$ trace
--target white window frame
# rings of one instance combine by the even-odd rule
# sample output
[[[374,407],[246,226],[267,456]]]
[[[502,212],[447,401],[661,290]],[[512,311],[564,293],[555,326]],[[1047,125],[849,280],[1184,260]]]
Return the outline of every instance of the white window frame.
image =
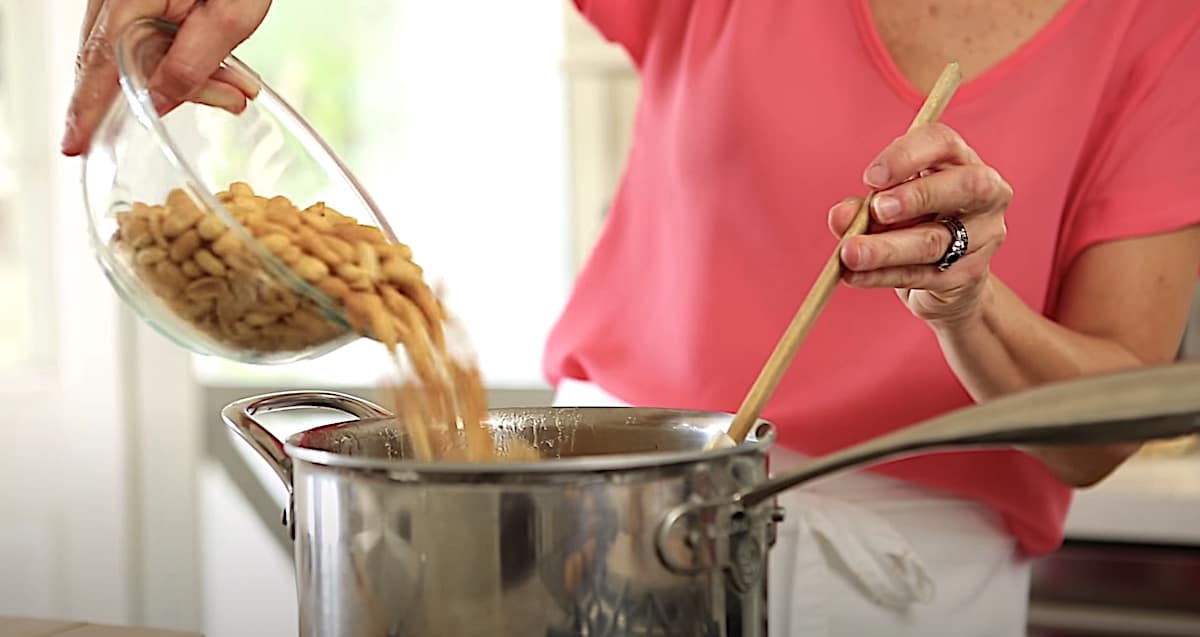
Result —
[[[55,261],[49,236],[54,221],[49,214],[53,202],[45,200],[45,193],[51,193],[57,181],[54,162],[45,140],[53,137],[47,115],[52,84],[45,70],[49,57],[47,51],[27,48],[28,36],[21,33],[30,25],[45,25],[49,11],[45,2],[25,2],[21,0],[0,0],[0,85],[4,92],[9,121],[0,124],[7,129],[15,161],[10,170],[14,178],[13,189],[8,193],[9,203],[19,207],[24,232],[23,253],[32,289],[46,292],[29,299],[20,299],[19,303],[33,303],[30,357],[16,369],[0,368],[0,384],[31,397],[43,397],[56,388],[59,370],[57,361],[58,345],[56,341],[58,304],[54,294],[55,274],[63,266]]]

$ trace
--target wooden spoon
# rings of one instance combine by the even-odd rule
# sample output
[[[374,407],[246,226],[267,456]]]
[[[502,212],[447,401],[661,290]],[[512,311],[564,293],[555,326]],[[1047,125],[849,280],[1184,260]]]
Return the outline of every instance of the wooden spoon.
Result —
[[[864,198],[851,224],[840,240],[836,249],[823,269],[744,400],[730,425],[727,436],[737,443],[742,442],[757,420],[762,409],[773,393],[793,359],[798,349],[827,303],[843,273],[843,266],[840,256],[842,246],[846,239],[863,234],[868,228],[870,204],[877,191],[871,191]],[[910,126],[909,131],[938,120],[961,82],[961,72],[957,62],[951,62],[944,69]],[[719,444],[719,436],[710,445]]]

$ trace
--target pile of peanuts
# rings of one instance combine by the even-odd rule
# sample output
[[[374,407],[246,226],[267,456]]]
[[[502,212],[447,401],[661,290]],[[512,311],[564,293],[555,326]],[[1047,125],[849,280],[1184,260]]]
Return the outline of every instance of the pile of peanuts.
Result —
[[[344,329],[322,313],[315,301],[297,294],[292,287],[272,276],[257,257],[215,213],[203,211],[181,190],[173,190],[164,205],[134,204],[129,211],[118,214],[115,246],[130,259],[139,277],[180,317],[214,339],[232,347],[260,352],[296,351],[318,345],[340,336]],[[247,184],[237,183],[217,196],[238,222],[297,275],[346,309],[345,314],[357,330],[384,343],[405,342],[418,322],[440,343],[442,308],[422,279],[422,270],[412,262],[409,247],[390,243],[377,228],[366,226],[320,203],[301,211],[285,197],[266,198],[255,194]]]
[[[447,314],[426,283],[407,245],[390,242],[378,228],[361,224],[320,202],[302,210],[283,196],[268,198],[255,194],[248,184],[237,182],[216,196],[253,238],[298,277],[325,295],[358,333],[383,343],[398,366],[397,345],[403,345],[419,382],[391,387],[398,416],[408,426],[416,456],[425,460],[443,458],[483,460],[499,457],[490,430],[483,424],[488,408],[479,371],[448,356],[443,328]],[[200,209],[185,192],[173,189],[162,206],[136,203],[116,217],[118,228],[112,242],[143,283],[178,316],[214,340],[236,349],[267,353],[301,351],[341,337],[345,330],[310,297],[296,293],[291,285],[280,280],[217,214]]]

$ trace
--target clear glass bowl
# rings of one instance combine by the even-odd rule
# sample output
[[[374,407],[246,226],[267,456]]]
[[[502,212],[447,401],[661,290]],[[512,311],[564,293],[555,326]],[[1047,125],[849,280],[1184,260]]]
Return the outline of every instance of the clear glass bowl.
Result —
[[[242,182],[264,197],[285,196],[300,210],[321,202],[359,223],[379,228],[388,242],[395,243],[395,236],[369,196],[324,141],[246,65],[232,56],[224,64],[232,72],[245,74],[262,84],[261,92],[240,115],[190,102],[159,118],[147,90],[148,79],[174,37],[176,26],[150,19],[131,26],[115,44],[121,89],[95,134],[83,162],[83,188],[95,253],[113,287],[138,314],[164,335],[194,352],[249,363],[283,363],[321,356],[357,338],[341,305],[319,288],[314,277],[302,278],[291,266],[297,258],[282,257],[243,224],[251,199],[230,194],[231,183]]]

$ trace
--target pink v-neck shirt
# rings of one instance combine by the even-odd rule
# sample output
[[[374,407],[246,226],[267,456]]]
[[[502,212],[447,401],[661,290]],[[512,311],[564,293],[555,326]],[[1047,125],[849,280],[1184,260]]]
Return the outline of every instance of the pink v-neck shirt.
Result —
[[[552,383],[564,377],[589,380],[631,404],[733,412],[739,404],[836,243],[827,226],[827,211],[836,201],[864,193],[862,170],[910,121],[923,98],[896,69],[876,32],[865,0],[575,0],[603,35],[623,46],[638,67],[643,85],[627,167],[604,229],[548,342],[544,369]],[[1174,230],[1200,222],[1200,2],[1193,0],[1072,0],[1051,23],[1008,58],[962,86],[943,117],[1016,191],[1007,215],[1008,239],[993,260],[993,271],[1031,307],[1052,316],[1062,275],[1081,252],[1095,243]],[[764,413],[778,427],[780,444],[806,454],[822,454],[972,403],[926,325],[912,316],[891,291],[841,288],[835,293]],[[898,461],[877,471],[989,504],[999,511],[1028,554],[1042,554],[1058,547],[1071,493],[1035,460],[1014,450],[942,454]]]

